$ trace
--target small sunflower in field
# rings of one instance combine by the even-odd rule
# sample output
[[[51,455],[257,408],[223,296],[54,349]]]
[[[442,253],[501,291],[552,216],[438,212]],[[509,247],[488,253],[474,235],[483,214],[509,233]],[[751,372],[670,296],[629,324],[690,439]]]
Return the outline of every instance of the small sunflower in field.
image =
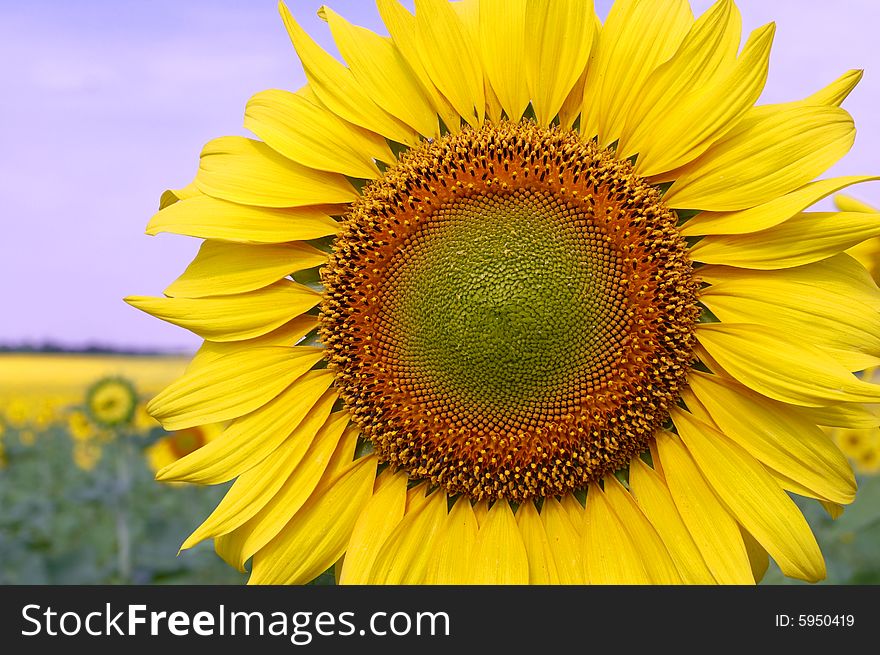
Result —
[[[282,4],[282,16],[309,83],[297,92],[266,90],[249,101],[244,125],[261,140],[224,136],[205,145],[195,182],[165,195],[147,233],[171,232],[205,239],[197,257],[161,298],[129,297],[130,304],[206,339],[184,376],[153,399],[148,410],[170,431],[230,420],[221,437],[159,470],[158,479],[213,484],[236,480],[224,499],[183,547],[213,538],[219,555],[241,570],[251,560],[251,583],[305,583],[336,563],[342,583],[755,583],[772,557],[787,576],[815,582],[826,572],[814,534],[788,492],[819,500],[834,512],[856,496],[854,475],[844,455],[818,426],[876,427],[880,422],[865,404],[880,402],[880,387],[853,376],[880,357],[880,293],[867,271],[844,251],[880,233],[880,219],[863,211],[807,212],[813,203],[870,176],[815,180],[849,151],[855,136],[853,120],[840,106],[862,75],[853,70],[802,101],[755,107],[767,77],[774,24],[755,29],[741,48],[741,17],[733,1],[720,0],[696,20],[685,0],[618,0],[601,25],[589,0],[416,0],[414,15],[395,0],[377,1],[389,37],[353,25],[327,7],[321,10],[345,64],[321,49]]]
[[[880,473],[880,428],[842,429],[829,430],[836,443],[852,462],[856,470],[861,473],[870,475]]]
[[[137,403],[137,395],[133,384],[128,380],[121,377],[114,376],[101,379],[92,385],[86,393],[85,409],[91,421],[100,428],[119,428],[129,425],[133,418]]]
[[[12,429],[17,430],[24,429],[30,422],[32,415],[31,404],[26,398],[16,396],[4,398],[2,410],[4,422]]]
[[[74,441],[80,442],[89,440],[97,435],[97,430],[85,411],[75,410],[68,415],[67,426],[68,432]]]
[[[223,430],[223,426],[216,424],[200,425],[176,431],[169,435],[160,439],[145,450],[149,465],[154,472],[158,472],[182,458],[192,453],[219,437]]]

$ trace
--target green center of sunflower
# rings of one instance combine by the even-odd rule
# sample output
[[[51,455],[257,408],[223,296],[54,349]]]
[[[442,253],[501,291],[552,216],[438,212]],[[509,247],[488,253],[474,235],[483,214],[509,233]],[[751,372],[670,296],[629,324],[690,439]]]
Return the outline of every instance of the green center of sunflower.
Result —
[[[479,195],[441,207],[422,228],[407,238],[388,265],[387,284],[395,285],[396,293],[389,297],[388,322],[379,329],[382,336],[398,334],[396,357],[420,372],[431,389],[441,389],[460,406],[480,415],[495,414],[511,427],[530,419],[535,407],[567,398],[565,390],[602,360],[608,328],[622,321],[625,309],[613,293],[613,275],[619,272],[620,262],[601,235],[582,220],[576,209],[546,194],[519,190],[511,193]],[[434,394],[427,394],[423,401],[430,405]]]
[[[409,152],[353,205],[322,276],[326,291],[321,314],[321,332],[342,398],[381,457],[392,465],[474,498],[525,498],[567,493],[623,466],[644,449],[677,397],[691,359],[697,285],[673,212],[664,206],[657,190],[633,174],[631,167],[573,134],[524,122],[495,124],[438,139]]]

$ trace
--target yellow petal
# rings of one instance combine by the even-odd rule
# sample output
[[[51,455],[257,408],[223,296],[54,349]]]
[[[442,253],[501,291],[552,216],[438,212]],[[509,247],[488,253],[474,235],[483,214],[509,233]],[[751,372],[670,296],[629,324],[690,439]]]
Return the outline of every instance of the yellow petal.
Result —
[[[747,551],[738,525],[710,487],[685,447],[677,436],[667,431],[659,431],[656,440],[659,459],[662,463],[669,491],[679,513],[711,573],[719,584],[754,584],[754,579]]]
[[[619,150],[622,156],[639,153],[635,169],[641,176],[651,176],[680,167],[698,157],[733,127],[758,98],[766,82],[770,52],[775,26],[771,24],[754,32],[747,43],[743,52],[732,71],[727,75],[710,83],[690,88],[683,97],[676,97],[663,115],[656,106],[651,108],[630,134],[622,135]]]
[[[424,583],[437,536],[447,517],[447,495],[441,488],[428,496],[425,503],[412,512],[407,511],[406,515],[395,527],[380,549],[375,559],[367,584],[420,584]]]
[[[376,490],[365,505],[352,530],[338,584],[365,584],[370,571],[381,546],[404,515],[408,476],[402,472],[393,474],[387,469],[380,475],[386,479],[385,483]]]
[[[420,141],[414,130],[376,105],[351,71],[322,49],[298,24],[284,4],[280,2],[279,10],[291,41],[301,61],[310,88],[326,107],[343,119],[394,141],[412,146]]]
[[[851,147],[856,134],[851,116],[846,111],[833,107],[805,106],[785,109],[752,119],[744,119],[700,157],[677,171],[674,182],[664,196],[665,203],[674,208],[728,211],[752,207],[794,190],[812,180],[839,160]]]
[[[483,121],[485,103],[484,85],[479,50],[461,20],[447,0],[415,0],[416,48],[421,63],[435,85],[451,103],[465,121],[475,126]]]
[[[253,96],[246,105],[244,126],[276,151],[291,160],[314,169],[339,173],[356,178],[375,179],[381,174],[373,159],[391,164],[395,162],[394,156],[384,138],[344,120],[325,107],[301,94],[273,89],[260,92]]]
[[[321,295],[302,285],[286,280],[280,280],[265,288],[238,294],[203,298],[156,298],[137,296],[129,296],[124,300],[134,307],[161,319],[189,330],[208,340],[217,341],[234,341],[259,337],[281,326],[293,318],[306,312],[321,301]]]
[[[495,93],[485,72],[485,67],[482,54],[480,34],[480,24],[481,4],[480,0],[455,0],[451,5],[461,20],[476,50],[480,56],[480,66],[483,71],[484,83],[484,91],[486,99],[485,113],[488,119],[495,122],[500,122],[502,114],[502,109],[500,101]]]
[[[183,200],[167,207],[154,215],[147,227],[146,233],[152,235],[167,232],[207,239],[218,239],[241,242],[274,243],[313,239],[337,233],[340,225],[320,209],[309,207],[290,209],[267,209],[237,204],[205,196],[199,196],[194,198]]]
[[[824,499],[824,497],[795,480],[764,464],[766,472],[786,491],[808,498]],[[687,388],[682,392],[681,397],[689,411],[700,420],[722,431],[719,423],[715,422],[705,405],[698,398],[691,388]],[[729,438],[738,443],[757,460],[761,462],[761,453],[759,448],[745,440],[736,441],[742,434],[734,433],[726,433]],[[785,405],[757,395],[765,401],[799,417],[802,421],[807,420],[802,414],[803,408],[799,408],[792,405]],[[732,388],[747,392],[748,390],[735,382],[725,377],[724,380],[732,385]],[[816,429],[816,425],[810,425],[810,429]],[[845,467],[849,469],[848,465],[844,462]],[[827,440],[823,434],[822,439]]]
[[[494,503],[487,513],[485,521],[480,526],[472,564],[472,584],[529,584],[529,563],[525,547],[509,503],[505,500],[499,500]]]
[[[833,257],[807,265],[778,271],[759,271],[722,266],[709,265],[700,267],[700,278],[711,285],[730,284],[739,286],[760,284],[777,289],[780,294],[789,294],[802,295],[805,289],[813,290],[817,289],[818,293],[852,297],[853,301],[872,307],[876,311],[880,311],[880,290],[866,270],[851,257],[845,254],[840,254]]]
[[[864,70],[853,69],[846,72],[833,82],[819,91],[813,94],[801,102],[804,104],[840,106],[843,102],[862,79]]]
[[[549,125],[561,108],[568,95],[585,70],[595,35],[595,16],[592,0],[527,0],[525,15],[525,77],[538,124],[544,126]],[[511,74],[520,73],[511,68]]]
[[[862,78],[864,72],[860,70],[850,70],[842,75],[830,84],[804,99],[791,102],[778,103],[753,107],[747,115],[747,119],[752,120],[795,107],[816,106],[840,106]]]
[[[311,442],[311,435],[323,424],[336,397],[335,392],[326,390],[332,381],[330,371],[322,370],[308,372],[260,409],[237,419],[228,426],[220,437],[157,472],[158,480],[181,481],[202,484],[218,484],[232,479],[260,463],[275,451],[291,434],[298,435],[311,430],[308,437],[298,437],[299,441]]]
[[[430,97],[435,111],[441,118],[447,129],[453,133],[457,133],[460,127],[461,117],[449,101],[437,88],[421,61],[419,54],[418,36],[416,32],[416,18],[396,0],[377,0],[377,5],[381,18],[399,51]]]
[[[670,169],[660,165],[664,156],[661,148],[654,149],[654,141],[663,141],[663,147],[673,149],[673,159],[712,134],[705,132],[706,124],[699,126],[703,118],[694,114],[701,108],[697,106],[701,98],[713,98],[727,108],[733,100],[740,114],[754,102],[740,108],[737,82],[742,84],[750,73],[757,73],[753,54],[749,58],[750,70],[745,69],[746,60],[741,58],[737,68],[737,56],[741,35],[741,17],[735,5],[729,0],[719,0],[693,24],[675,54],[652,73],[638,92],[626,117],[617,149],[622,159],[641,152],[637,165],[656,171]],[[692,122],[697,128],[694,133],[688,135],[683,125]],[[728,86],[729,98],[723,98],[724,86]],[[653,141],[647,131],[649,126],[653,128]],[[663,134],[667,130],[671,133],[669,139]],[[720,127],[728,130],[732,123]],[[685,143],[674,143],[680,137]],[[763,83],[759,80],[753,80],[752,84]]]
[[[670,413],[682,440],[712,487],[737,520],[769,553],[785,575],[809,581],[816,581],[825,577],[824,560],[809,526],[798,508],[780,487],[755,459],[720,432],[686,412],[677,409]]]
[[[578,526],[573,525],[570,515],[563,505],[555,497],[549,497],[544,499],[540,515],[556,566],[560,584],[571,585],[587,584],[587,580],[584,573],[584,564],[581,549],[581,541],[579,529],[584,519],[584,510],[575,499],[580,509],[577,518]],[[570,495],[565,497],[575,498]]]
[[[736,323],[755,323],[798,334],[799,338],[828,352],[844,365],[842,358],[846,354],[834,355],[840,351],[849,351],[852,359],[862,355],[868,360],[880,354],[880,313],[877,308],[853,298],[851,294],[837,295],[819,286],[792,283],[782,275],[765,281],[764,273],[754,273],[751,278],[741,275],[703,289],[699,299],[721,322]]]
[[[877,212],[877,210],[871,206],[852,197],[841,194],[834,197],[835,204],[840,211],[849,212],[855,212],[866,213]],[[872,179],[880,179],[880,178],[869,178]]]
[[[834,405],[826,407],[797,407],[801,414],[817,425],[855,429],[868,429],[880,426],[880,415],[877,410],[872,407],[859,404],[848,404],[846,405]]]
[[[277,347],[257,348],[223,357],[183,376],[160,393],[147,404],[147,411],[169,431],[237,418],[262,407],[323,358],[324,349],[298,346],[293,348]]]
[[[604,493],[596,483],[590,485],[587,496],[584,530],[582,537],[582,549],[584,553],[586,575],[591,584],[611,585],[651,584],[652,581],[645,569],[641,556],[627,531],[611,507]]]
[[[765,470],[776,482],[781,488],[787,492],[807,498],[813,498],[823,502],[825,501],[817,494],[800,483],[795,481],[788,477],[770,468],[765,466]],[[698,417],[702,419],[704,417]]]
[[[820,501],[821,504],[826,511],[833,520],[837,520],[841,516],[843,515],[845,508],[841,505],[833,503],[826,501]]]
[[[259,432],[249,440],[226,437],[223,449],[214,451],[207,460],[208,466],[220,464],[235,473],[241,471],[239,476],[212,513],[184,543],[181,548],[186,549],[207,538],[223,535],[243,525],[270,502],[297,468],[308,451],[316,435],[327,420],[336,397],[335,392],[328,392],[321,397],[295,427],[279,444],[277,434],[284,435],[288,430],[276,430],[272,432]],[[242,433],[238,431],[235,436],[240,437]],[[232,479],[227,474],[224,479]]]
[[[349,415],[349,421],[344,432],[338,440],[338,444],[336,450],[330,460],[325,471],[324,476],[327,480],[331,480],[342,473],[357,457],[357,447],[361,432],[360,428],[357,424],[352,423]],[[341,421],[343,415],[347,415],[347,410],[343,409],[333,414],[339,416]]]
[[[530,101],[529,90],[525,76],[522,72],[525,66],[526,40],[526,8],[527,0],[481,0],[479,7],[479,37],[484,71],[507,116],[517,121],[524,113]]]
[[[730,212],[702,212],[689,220],[679,229],[684,236],[694,236],[722,234],[741,234],[763,230],[778,225],[836,191],[852,185],[879,179],[877,176],[847,176],[813,182],[791,192],[772,199],[760,205],[742,210]],[[871,211],[868,209],[838,207],[843,211]]]
[[[870,384],[857,378],[828,355],[813,347],[794,341],[791,336],[764,326],[749,324],[706,323],[698,325],[696,332],[699,342],[726,372],[749,388],[776,400],[806,407],[817,407],[839,402],[867,403],[880,401],[880,386]]]
[[[406,506],[405,511],[406,515],[415,513],[427,504],[428,500],[428,492],[431,486],[428,482],[422,482],[411,487],[407,491]]]
[[[562,129],[573,129],[576,120],[579,121],[582,108],[587,75],[587,70],[585,69],[581,76],[575,84],[559,111],[559,124]],[[578,122],[578,130],[580,126],[580,122]]]
[[[560,584],[555,561],[549,540],[533,502],[527,501],[518,508],[516,515],[516,522],[520,532],[527,556],[529,574],[528,575],[528,583],[534,585]]]
[[[581,122],[581,134],[587,139],[599,134],[599,145],[609,145],[618,139],[632,105],[639,97],[637,93],[654,70],[670,58],[676,51],[693,23],[693,15],[687,0],[617,0],[611,7],[606,22],[599,32],[592,59],[588,68]]]
[[[310,445],[297,466],[285,479],[275,494],[246,521],[233,530],[217,538],[218,551],[228,563],[240,569],[249,558],[275,538],[312,495],[329,486],[330,482],[336,478],[337,470],[330,472],[330,464],[335,460],[339,468],[349,466],[351,462],[350,453],[344,452],[343,435],[349,421],[349,415],[343,411],[331,415],[315,434]]]
[[[187,368],[187,372],[194,371],[207,363],[225,355],[256,347],[275,346],[292,346],[298,344],[301,339],[318,326],[319,322],[318,317],[306,314],[298,316],[279,328],[257,338],[240,341],[224,342],[205,341],[196,353]]]
[[[196,257],[183,274],[164,291],[166,295],[178,298],[196,298],[244,293],[269,286],[291,273],[321,265],[327,260],[327,254],[301,242],[285,244],[236,244],[215,240],[207,240],[202,245]]]
[[[472,583],[471,572],[471,565],[477,541],[478,526],[475,514],[468,498],[461,496],[456,502],[445,519],[438,533],[434,548],[434,553],[428,567],[426,582],[430,584],[452,584],[459,585]]]
[[[634,544],[647,574],[655,584],[682,584],[682,579],[665,543],[627,490],[614,475],[605,476],[605,498]]]
[[[380,36],[369,30],[352,24],[327,7],[323,7],[322,12],[329,25],[335,42],[356,80],[371,99],[391,115],[404,122],[426,138],[439,136],[437,115],[416,76],[410,69],[390,38]]]
[[[377,462],[376,456],[367,456],[351,464],[343,475],[332,482],[328,487],[319,489],[293,517],[275,539],[255,554],[253,564],[253,572],[247,584],[300,584],[310,581],[332,565],[344,552],[355,524],[364,505],[368,501],[375,477]]]
[[[353,202],[359,196],[351,183],[342,175],[305,167],[284,157],[262,142],[235,136],[216,138],[206,144],[201,153],[199,170],[195,181],[200,191],[212,197],[238,203],[274,208],[343,203]]]
[[[561,506],[566,511],[575,530],[580,531],[584,521],[585,512],[585,508],[574,494],[567,494],[561,498]]]
[[[741,531],[746,548],[748,553],[753,575],[757,583],[761,582],[769,566],[769,556],[766,550],[745,530],[741,526]]]
[[[856,490],[855,479],[845,457],[818,427],[797,410],[768,399],[722,377],[694,371],[689,377],[690,388],[716,425],[726,436],[767,466],[801,484],[825,499],[840,503],[852,503]]]
[[[162,193],[160,198],[159,209],[162,210],[181,200],[197,197],[202,195],[198,190],[194,182],[180,189],[169,189]]]
[[[641,508],[662,539],[684,582],[688,584],[713,584],[715,581],[675,505],[666,484],[658,474],[639,458],[634,458],[630,465],[629,481],[631,490]]]
[[[872,213],[828,212],[812,212],[799,214],[778,225],[758,232],[738,235],[712,235],[704,237],[690,251],[693,259],[704,263],[721,264],[764,270],[794,267],[818,261],[838,254],[863,241],[880,235],[880,215]]]

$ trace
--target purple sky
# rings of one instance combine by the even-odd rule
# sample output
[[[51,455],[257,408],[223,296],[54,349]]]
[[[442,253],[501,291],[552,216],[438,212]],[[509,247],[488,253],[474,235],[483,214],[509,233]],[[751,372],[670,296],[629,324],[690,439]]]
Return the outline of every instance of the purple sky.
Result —
[[[188,332],[147,316],[121,302],[125,294],[159,294],[183,269],[197,250],[198,241],[169,235],[150,238],[142,233],[163,189],[188,184],[196,169],[201,146],[215,136],[245,133],[241,126],[245,103],[253,93],[266,88],[297,89],[305,80],[277,13],[275,0],[160,0],[147,3],[90,0],[0,2],[0,55],[3,89],[0,99],[0,195],[3,203],[0,239],[0,274],[2,297],[0,344],[50,340],[74,347],[94,343],[125,347],[193,350],[200,341]],[[845,105],[855,117],[860,133],[851,154],[828,175],[880,173],[880,4],[875,0],[739,0],[746,31],[776,19],[778,28],[764,102],[800,99],[850,68],[866,68],[865,79]],[[374,4],[368,0],[325,1],[353,22],[381,30]],[[328,29],[315,15],[321,1],[289,0],[293,12],[322,45],[329,46]],[[854,194],[880,207],[880,184],[863,185]],[[712,4],[708,0],[692,0],[695,13]],[[597,0],[597,9],[604,17],[611,0]]]

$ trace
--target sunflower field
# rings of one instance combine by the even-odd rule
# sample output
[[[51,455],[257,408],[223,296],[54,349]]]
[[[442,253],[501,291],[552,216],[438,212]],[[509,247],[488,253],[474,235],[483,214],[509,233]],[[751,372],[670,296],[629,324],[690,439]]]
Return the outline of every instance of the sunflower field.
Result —
[[[0,353],[0,584],[242,584],[247,577],[225,565],[207,544],[178,553],[181,544],[199,521],[219,501],[227,485],[222,485],[206,494],[185,484],[157,482],[155,472],[213,439],[223,431],[220,424],[167,433],[146,413],[144,405],[150,394],[182,371],[186,361],[178,357],[71,354]],[[318,582],[325,583],[333,579],[324,575]]]
[[[223,563],[207,542],[179,552],[180,546],[227,492],[228,483],[206,489],[183,483],[165,483],[155,480],[156,472],[222,434],[222,425],[201,426],[196,430],[165,431],[145,411],[146,390],[165,383],[181,371],[187,360],[173,357],[67,354],[46,355],[0,353],[3,371],[16,371],[15,377],[0,379],[0,544],[0,584],[244,584],[248,576]],[[858,499],[835,520],[815,501],[802,504],[825,555],[829,584],[880,584],[880,564],[875,556],[880,547],[880,477],[874,463],[880,452],[880,445],[872,431],[843,431],[835,437],[859,471]],[[88,404],[90,390],[124,379],[134,390],[136,400],[130,420],[119,426],[103,426]],[[772,565],[763,577],[762,584],[795,584]],[[335,584],[335,573],[332,568],[314,579],[315,584]],[[47,392],[49,379],[66,381]],[[54,377],[36,377],[54,371]]]

